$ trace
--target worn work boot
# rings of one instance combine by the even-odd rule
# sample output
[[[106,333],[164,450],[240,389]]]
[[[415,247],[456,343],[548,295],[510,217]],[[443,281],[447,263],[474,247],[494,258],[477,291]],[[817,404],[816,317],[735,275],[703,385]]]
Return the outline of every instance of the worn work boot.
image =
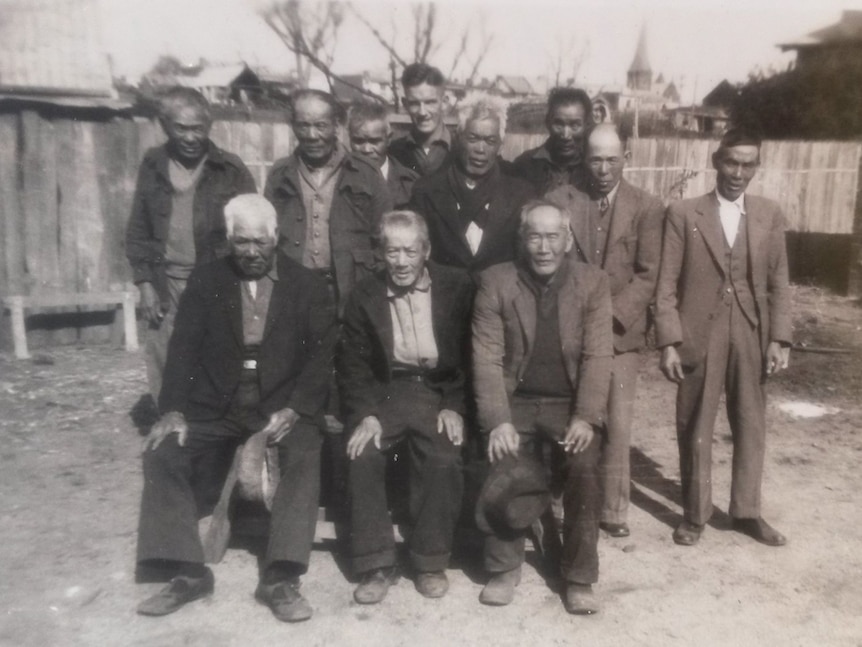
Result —
[[[439,571],[435,572],[418,572],[415,584],[416,590],[425,597],[430,598],[441,598],[447,593],[449,586],[449,581],[444,571]]]
[[[514,589],[520,583],[521,577],[521,566],[511,570],[493,574],[481,592],[479,597],[479,601],[484,604],[494,606],[504,606],[510,604],[514,598]]]
[[[567,584],[564,599],[564,607],[568,613],[576,615],[591,615],[597,613],[599,608],[596,597],[590,584],[570,583]]]
[[[300,582],[298,578],[269,584],[260,583],[255,593],[255,597],[261,602],[269,607],[277,619],[284,622],[299,622],[311,618],[313,611],[309,603],[300,592]]]
[[[354,598],[357,603],[364,604],[376,604],[382,601],[386,597],[389,587],[397,582],[399,578],[397,571],[395,567],[374,569],[365,573],[361,576],[360,583],[354,591]]]
[[[189,602],[212,594],[214,590],[214,578],[211,570],[206,568],[203,577],[193,577],[182,575],[172,578],[168,584],[156,594],[140,603],[137,609],[137,614],[149,616],[160,616],[167,615],[176,611]]]

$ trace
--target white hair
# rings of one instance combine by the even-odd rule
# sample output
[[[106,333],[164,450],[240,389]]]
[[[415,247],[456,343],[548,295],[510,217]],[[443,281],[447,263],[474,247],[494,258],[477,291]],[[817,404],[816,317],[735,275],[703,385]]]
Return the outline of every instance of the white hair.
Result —
[[[227,238],[232,237],[237,221],[245,224],[260,223],[264,225],[268,233],[275,238],[277,226],[276,210],[269,200],[255,193],[237,195],[224,206],[224,213]]]
[[[473,121],[485,119],[494,119],[498,121],[499,127],[499,137],[502,139],[506,133],[508,102],[501,97],[482,93],[473,93],[460,101],[457,107],[458,119],[458,133],[463,134],[466,130],[468,124]]]

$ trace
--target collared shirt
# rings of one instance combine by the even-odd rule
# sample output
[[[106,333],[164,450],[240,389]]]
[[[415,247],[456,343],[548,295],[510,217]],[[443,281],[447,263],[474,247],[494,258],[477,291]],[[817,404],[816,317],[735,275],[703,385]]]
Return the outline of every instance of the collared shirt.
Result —
[[[592,261],[599,266],[603,265],[614,205],[619,186],[619,181],[607,195],[598,194],[597,198],[593,200],[590,212],[590,224]],[[603,199],[607,199],[607,208],[602,213],[601,206]]]
[[[388,156],[384,158],[384,162],[380,167],[380,171],[384,179],[388,180],[389,178],[390,165]]]
[[[389,153],[404,165],[416,172],[421,176],[428,175],[442,166],[448,155],[451,148],[451,135],[445,125],[441,123],[441,128],[422,144],[418,143],[415,138],[412,130],[402,137],[392,142]]]
[[[257,346],[261,343],[265,329],[265,325],[274,283],[278,280],[277,268],[275,263],[266,275],[256,280],[241,280],[241,294],[243,341],[246,347]]]
[[[206,159],[205,154],[196,166],[189,169],[172,158],[168,159],[168,173],[172,188],[171,200],[172,204],[168,235],[165,244],[165,273],[172,278],[187,279],[196,263],[196,256],[193,221],[194,217],[193,207],[196,187],[201,177]]]
[[[715,194],[719,203],[719,216],[726,240],[729,246],[733,247],[736,237],[741,219],[746,212],[744,204],[744,194],[740,195],[735,201],[729,201],[716,189]]]
[[[322,167],[312,168],[307,165],[300,155],[297,155],[299,161],[298,168],[300,179],[300,187],[308,223],[302,263],[306,267],[314,269],[329,269],[332,264],[329,229],[329,218],[339,172],[346,156],[346,151],[338,144],[330,160]]]
[[[431,278],[426,267],[422,275],[411,288],[402,291],[387,286],[387,293],[393,330],[393,358],[396,365],[429,369],[436,368],[438,360],[438,351],[434,335],[431,304]]]

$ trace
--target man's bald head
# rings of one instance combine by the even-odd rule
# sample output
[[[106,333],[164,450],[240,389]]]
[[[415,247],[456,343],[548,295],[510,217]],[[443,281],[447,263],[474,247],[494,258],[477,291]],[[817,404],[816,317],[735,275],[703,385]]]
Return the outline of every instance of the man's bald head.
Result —
[[[593,191],[600,195],[608,195],[621,180],[626,158],[625,146],[616,127],[611,124],[601,124],[594,127],[587,138],[586,159],[590,182]]]

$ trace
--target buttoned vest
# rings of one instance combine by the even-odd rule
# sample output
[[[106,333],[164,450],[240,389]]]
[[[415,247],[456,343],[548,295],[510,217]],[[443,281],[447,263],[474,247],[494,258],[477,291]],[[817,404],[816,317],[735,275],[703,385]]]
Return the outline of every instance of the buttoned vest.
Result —
[[[758,319],[755,299],[749,282],[750,270],[747,229],[745,217],[741,221],[732,247],[726,242],[726,238],[722,236],[724,243],[723,272],[724,272],[723,299],[725,305],[731,305],[734,294],[737,305],[752,326],[756,326]]]

